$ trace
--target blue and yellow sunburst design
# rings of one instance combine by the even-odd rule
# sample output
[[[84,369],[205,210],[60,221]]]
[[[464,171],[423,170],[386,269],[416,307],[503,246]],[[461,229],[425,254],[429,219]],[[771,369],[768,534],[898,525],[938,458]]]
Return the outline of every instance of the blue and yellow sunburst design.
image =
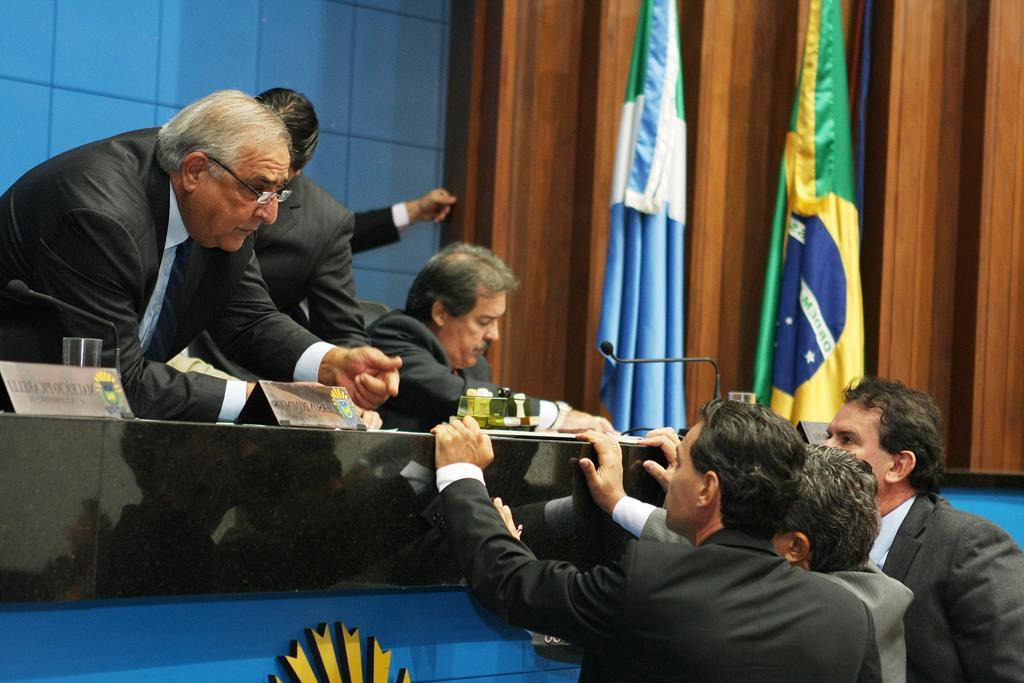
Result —
[[[328,624],[322,623],[315,628],[303,629],[312,658],[297,640],[290,641],[290,655],[276,658],[294,683],[389,683],[391,651],[383,651],[375,638],[371,636],[366,640],[365,671],[364,675],[364,660],[358,628],[349,631],[340,621],[333,624],[334,639]],[[412,683],[412,679],[405,668],[400,668],[393,683]],[[276,675],[268,675],[269,683],[284,683]],[[336,648],[335,643],[341,644],[341,652]]]
[[[106,411],[111,415],[117,415],[122,412],[121,399],[121,390],[117,378],[112,374],[105,370],[99,370],[94,375],[94,389],[104,402]]]
[[[355,418],[355,414],[351,402],[349,395],[346,389],[342,387],[333,387],[330,392],[330,396],[339,414],[347,419],[351,420]]]

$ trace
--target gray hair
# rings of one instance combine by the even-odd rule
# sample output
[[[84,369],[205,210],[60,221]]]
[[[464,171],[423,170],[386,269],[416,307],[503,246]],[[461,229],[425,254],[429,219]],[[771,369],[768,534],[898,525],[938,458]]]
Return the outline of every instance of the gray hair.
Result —
[[[846,451],[836,448],[808,444],[804,469],[799,478],[797,499],[790,508],[781,531],[801,531],[808,536],[810,543],[809,565],[811,570],[826,573],[860,568],[867,561],[871,547],[879,529],[880,521],[876,498],[876,480],[869,465]]]
[[[275,143],[282,143],[286,149],[290,147],[290,136],[281,119],[266,106],[238,90],[221,90],[206,96],[188,105],[162,126],[157,135],[156,157],[161,169],[168,173],[179,170],[184,158],[192,152],[201,151],[215,157],[228,166],[232,166],[243,148],[264,146]]]
[[[440,301],[450,315],[457,317],[469,312],[475,307],[478,294],[493,296],[516,288],[519,284],[509,267],[490,250],[484,247],[456,241],[430,258],[417,275],[409,291],[405,308],[407,314],[425,323],[431,319],[431,309],[434,301]]]

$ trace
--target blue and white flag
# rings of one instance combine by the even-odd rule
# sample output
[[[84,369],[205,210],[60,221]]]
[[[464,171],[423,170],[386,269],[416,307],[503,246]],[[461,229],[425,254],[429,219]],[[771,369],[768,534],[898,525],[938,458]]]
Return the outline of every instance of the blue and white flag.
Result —
[[[682,357],[684,344],[683,308],[686,133],[682,97],[682,79],[675,0],[644,0],[638,20],[625,103],[622,109],[611,196],[611,219],[598,341],[612,341],[618,357]],[[682,364],[618,365],[606,360],[603,370],[600,394],[617,430],[639,427],[685,426],[685,406]]]

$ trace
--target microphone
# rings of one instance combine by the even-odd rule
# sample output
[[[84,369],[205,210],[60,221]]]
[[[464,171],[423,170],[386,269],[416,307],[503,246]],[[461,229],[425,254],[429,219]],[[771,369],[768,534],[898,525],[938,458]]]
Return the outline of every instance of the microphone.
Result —
[[[25,299],[33,299],[74,313],[110,328],[115,344],[115,367],[120,378],[121,373],[120,360],[120,342],[117,328],[113,322],[49,295],[34,291],[23,281],[19,279],[13,279],[7,283],[6,288],[7,292],[17,297]]]
[[[714,369],[715,375],[713,399],[721,399],[720,386],[720,376],[719,369],[716,362],[711,357],[683,357],[661,358],[643,358],[627,359],[616,356],[614,352],[614,345],[609,341],[605,340],[600,342],[599,349],[603,356],[615,363],[631,364],[652,363],[680,363],[703,362],[710,363]]]

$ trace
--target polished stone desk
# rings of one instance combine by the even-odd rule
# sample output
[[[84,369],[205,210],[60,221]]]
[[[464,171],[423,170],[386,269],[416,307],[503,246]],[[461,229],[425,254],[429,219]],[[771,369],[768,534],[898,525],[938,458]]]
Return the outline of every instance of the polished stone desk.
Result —
[[[0,415],[0,602],[72,601],[99,598],[321,590],[335,588],[456,585],[461,581],[442,539],[429,522],[434,488],[418,495],[400,473],[411,460],[432,463],[433,439],[430,435],[331,431],[290,428]],[[496,459],[486,472],[490,490],[515,508],[526,529],[524,538],[540,556],[567,559],[584,566],[618,556],[625,535],[592,505],[573,459],[593,452],[589,444],[560,440],[495,438]],[[657,503],[661,492],[636,461],[657,454],[652,449],[626,448],[628,492]],[[542,502],[573,495],[578,514],[571,528],[551,529],[544,521]]]

